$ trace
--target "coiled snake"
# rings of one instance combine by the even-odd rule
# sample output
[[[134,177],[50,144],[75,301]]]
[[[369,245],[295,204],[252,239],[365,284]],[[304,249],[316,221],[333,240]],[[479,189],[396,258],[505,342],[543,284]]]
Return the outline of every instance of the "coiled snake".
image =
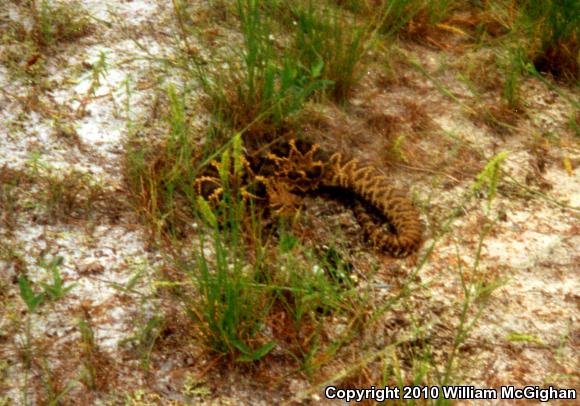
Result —
[[[346,156],[339,152],[328,153],[321,150],[318,145],[293,139],[276,145],[262,154],[258,153],[244,158],[244,175],[236,181],[236,187],[243,187],[246,194],[257,199],[266,200],[271,211],[277,214],[287,214],[293,212],[301,202],[299,195],[320,191],[328,188],[340,190],[343,195],[348,195],[354,213],[366,236],[375,247],[398,257],[405,257],[419,248],[422,237],[422,228],[417,209],[411,203],[403,192],[393,186],[389,179],[373,166],[361,163],[358,159]],[[194,180],[197,193],[214,202],[220,200],[223,189],[220,177],[221,163],[213,160],[206,171]],[[254,193],[247,192],[249,184],[254,184]],[[385,221],[390,226],[388,232],[384,226]],[[382,218],[382,222],[376,222],[377,216]]]

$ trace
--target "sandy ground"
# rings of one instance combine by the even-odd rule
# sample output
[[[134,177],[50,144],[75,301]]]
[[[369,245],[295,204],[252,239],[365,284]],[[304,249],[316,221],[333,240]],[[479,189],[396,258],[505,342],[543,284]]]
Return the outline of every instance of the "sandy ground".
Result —
[[[418,73],[408,73],[412,87],[396,85],[355,96],[353,104],[395,116],[413,100],[418,102],[435,135],[450,134],[488,159],[502,151],[509,153],[503,167],[512,180],[506,180],[490,209],[485,198],[470,201],[461,215],[451,223],[452,231],[439,241],[429,262],[420,272],[421,281],[429,287],[432,296],[424,303],[441,309],[437,323],[444,332],[453,329],[463,299],[458,268],[473,268],[479,235],[486,218],[500,218],[484,241],[476,274],[500,278],[505,284],[495,291],[462,356],[465,361],[462,379],[467,384],[485,387],[537,385],[579,388],[580,282],[580,149],[567,124],[571,108],[567,101],[537,80],[529,79],[523,90],[528,109],[511,134],[498,134],[473,120]],[[33,91],[22,79],[14,79],[7,66],[0,67],[0,167],[28,171],[35,160],[52,174],[83,173],[109,193],[122,195],[125,187],[122,176],[123,140],[129,130],[129,121],[143,121],[154,98],[152,65],[143,58],[147,55],[126,37],[118,21],[139,34],[151,55],[161,56],[167,52],[163,34],[171,30],[166,26],[140,31],[154,21],[169,21],[169,11],[154,0],[86,1],[82,2],[94,18],[114,22],[110,28],[100,23],[95,33],[66,45],[46,62],[51,88],[38,95],[37,108],[27,109],[21,99]],[[89,313],[98,347],[110,364],[103,365],[120,387],[89,399],[97,405],[139,399],[138,388],[158,394],[142,397],[155,404],[180,399],[188,366],[204,369],[192,359],[200,349],[182,350],[167,358],[153,374],[140,372],[138,357],[130,356],[123,341],[132,336],[136,325],[158,311],[158,302],[139,299],[155,290],[154,277],[163,264],[162,253],[150,248],[146,234],[129,208],[118,213],[102,213],[88,226],[87,221],[65,222],[49,218],[29,199],[17,216],[15,231],[8,237],[8,231],[0,228],[0,236],[18,251],[33,283],[45,279],[47,272],[37,264],[40,257],[63,256],[61,271],[66,284],[76,284],[64,299],[32,315],[32,338],[43,339],[41,353],[55,368],[68,360],[78,364],[78,316]],[[18,295],[17,268],[13,262],[0,258],[3,297],[0,321],[0,404],[23,404],[26,382],[40,382],[25,374],[19,351],[25,341],[20,320],[26,309]],[[411,190],[423,207],[427,238],[423,252],[435,240],[430,228],[437,215],[456,205],[472,185],[474,176],[457,179],[452,170],[461,170],[461,160],[448,171],[450,183],[424,172],[395,167],[395,177]],[[224,374],[222,385],[208,384],[210,393],[199,397],[209,404],[268,404],[277,397],[272,391],[256,389],[251,380]],[[452,71],[437,68],[444,58],[439,53],[412,45],[425,67],[465,102],[474,99],[464,87],[455,83]],[[533,172],[538,156],[532,153],[530,134],[549,133],[563,141],[549,146],[542,172]],[[448,151],[432,136],[418,141],[418,157],[445,155]],[[95,64],[104,52],[108,67],[93,95],[94,79],[83,64]],[[286,399],[291,391],[308,390],[308,380],[296,378],[278,396]],[[367,140],[358,145],[362,153],[380,162],[375,143]],[[62,124],[74,129],[79,139],[72,144],[57,134]],[[513,180],[544,195],[522,196],[513,191]],[[388,260],[384,269],[412,267],[412,262]],[[74,380],[75,372],[62,367],[63,381]],[[135,282],[130,294],[119,287]],[[33,404],[36,390],[30,389],[28,403]],[[58,110],[59,122],[46,110]],[[572,170],[567,172],[563,161],[572,162]],[[321,393],[310,398],[317,404]],[[373,72],[366,82],[373,86]],[[480,170],[486,161],[479,157]]]

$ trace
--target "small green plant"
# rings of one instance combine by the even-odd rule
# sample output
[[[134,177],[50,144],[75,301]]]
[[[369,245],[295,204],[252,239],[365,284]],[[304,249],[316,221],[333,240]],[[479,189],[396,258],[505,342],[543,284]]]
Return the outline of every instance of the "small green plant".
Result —
[[[56,301],[62,299],[68,292],[74,288],[75,284],[65,286],[60,273],[60,268],[63,263],[64,258],[60,256],[56,256],[47,261],[44,257],[38,258],[38,265],[49,273],[52,278],[51,283],[39,282],[43,289],[40,293],[34,293],[31,283],[25,275],[21,274],[19,278],[20,295],[31,313],[35,312],[38,306],[43,303],[45,299]]]
[[[187,396],[190,400],[209,397],[212,393],[212,390],[208,386],[206,380],[200,380],[194,373],[188,373],[184,381],[183,386],[182,393]]]
[[[508,54],[508,60],[504,65],[503,69],[505,78],[502,95],[507,102],[509,107],[513,109],[519,107],[520,103],[519,89],[522,76],[525,72],[524,67],[524,58],[522,48],[514,48]]]
[[[74,288],[75,284],[69,285],[65,287],[60,272],[60,268],[63,263],[64,258],[61,256],[56,256],[47,262],[43,257],[39,259],[39,266],[52,274],[52,283],[50,284],[44,282],[40,282],[45,294],[52,302],[63,298],[68,292]]]
[[[86,114],[86,105],[90,99],[90,98],[95,96],[96,92],[101,85],[101,81],[105,78],[108,71],[107,58],[105,52],[101,51],[97,60],[92,64],[91,69],[91,82],[89,87],[87,91],[87,95],[82,99],[77,110],[77,115],[82,116]],[[130,95],[128,93],[128,101]]]
[[[502,151],[488,162],[480,174],[477,176],[476,181],[472,187],[473,191],[479,191],[486,183],[488,186],[488,209],[491,205],[497,192],[497,189],[500,178],[501,170],[500,165],[508,156],[508,152]]]
[[[335,251],[317,261],[318,256],[303,250],[297,239],[279,226],[279,248],[273,251],[262,238],[264,233],[247,189],[236,182],[243,172],[241,135],[237,134],[232,140],[231,146],[221,154],[218,169],[222,190],[219,201],[208,202],[199,195],[197,199],[199,218],[210,231],[200,233],[200,244],[195,259],[182,268],[192,279],[197,292],[187,306],[190,317],[201,328],[206,342],[213,351],[230,357],[239,362],[256,362],[266,357],[277,344],[276,337],[289,335],[293,337],[289,355],[311,372],[319,366],[313,360],[322,351],[332,351],[319,342],[325,318],[334,313],[349,314],[356,312],[351,307],[363,306],[354,296],[346,271]],[[264,325],[271,324],[270,319],[283,312],[286,320],[292,320],[292,325],[276,325],[272,335],[264,335]]]
[[[279,260],[278,271],[272,275],[269,284],[275,287],[276,301],[273,310],[277,315],[279,311],[291,322],[284,325],[277,325],[277,334],[287,342],[286,351],[298,364],[301,371],[311,377],[323,364],[320,360],[329,360],[345,345],[359,333],[358,317],[365,311],[368,298],[354,286],[346,266],[331,248],[325,254],[314,255],[296,242],[291,251],[286,251],[284,247],[288,241],[294,241],[292,237],[282,230],[278,256]],[[329,317],[344,317],[350,324],[337,338],[329,342],[323,339]],[[300,254],[306,255],[306,261]]]
[[[39,293],[35,293],[32,288],[31,284],[27,277],[23,274],[21,274],[18,281],[19,283],[20,295],[22,299],[25,303],[30,313],[34,313],[38,307],[40,305],[44,302],[45,296],[44,292]]]
[[[80,343],[79,343],[81,354],[83,367],[81,372],[80,379],[90,390],[96,390],[99,386],[99,376],[102,376],[103,372],[98,370],[97,360],[99,352],[90,318],[85,313],[78,319],[78,325],[81,335]]]
[[[16,227],[17,223],[19,209],[23,206],[23,193],[31,180],[24,171],[11,169],[3,166],[0,170],[0,213],[0,226],[4,228],[6,234],[2,236],[1,240],[7,240],[7,237],[12,235]],[[2,243],[0,243],[0,257],[1,259],[3,250]]]
[[[200,300],[189,307],[191,317],[203,327],[202,331],[210,347],[218,353],[235,355],[235,359],[239,361],[255,361],[266,355],[274,347],[272,342],[265,342],[257,337],[271,302],[267,289],[259,287],[257,270],[251,266],[245,266],[238,247],[234,246],[231,252],[225,244],[218,231],[214,235],[213,247],[215,251],[215,264],[211,264],[204,254],[202,247],[196,259],[196,266],[188,271],[200,292]]]
[[[396,159],[401,161],[404,162],[408,162],[407,156],[406,155],[403,149],[403,145],[405,141],[406,137],[406,135],[402,134],[398,136],[397,136],[391,148],[392,153]]]
[[[71,215],[79,208],[84,190],[90,184],[89,175],[80,173],[73,170],[61,177],[52,170],[48,170],[41,178],[44,182],[43,198],[47,213],[62,217],[67,214]]]
[[[89,218],[95,209],[96,202],[102,198],[103,189],[101,184],[92,178],[90,174],[73,169],[66,170],[64,173],[60,173],[49,164],[42,161],[42,156],[39,152],[34,152],[26,164],[40,186],[39,197],[37,200],[43,204],[46,213],[57,219],[62,219],[84,217]]]
[[[60,380],[55,371],[51,369],[46,359],[43,359],[41,363],[42,367],[41,378],[45,391],[45,397],[42,402],[50,406],[57,406],[61,404],[61,400],[79,383],[74,380],[64,384]]]
[[[63,257],[57,256],[48,261],[41,257],[39,260],[39,266],[50,272],[53,279],[51,284],[40,282],[40,284],[44,289],[40,292],[35,292],[33,285],[25,274],[21,274],[18,280],[20,296],[28,308],[29,313],[26,320],[26,327],[23,346],[24,358],[27,370],[32,367],[33,353],[33,345],[31,332],[32,320],[32,316],[45,301],[47,299],[53,301],[62,299],[74,286],[74,285],[64,287],[59,268],[63,261]],[[45,381],[45,387],[49,399],[48,404],[58,404],[58,400],[65,396],[76,384],[76,382],[70,382],[64,388],[60,389],[59,385],[52,378],[52,373],[46,360],[42,362],[42,376]],[[28,382],[28,370],[24,377],[25,383]],[[26,401],[27,396],[26,391],[24,397]]]
[[[167,88],[168,111],[164,123],[168,134],[166,140],[157,145],[152,145],[135,136],[130,137],[126,147],[124,172],[138,210],[150,227],[154,238],[168,237],[173,238],[181,234],[185,225],[194,222],[195,193],[192,180],[199,170],[196,160],[192,159],[202,152],[196,149],[196,140],[185,112],[186,108],[185,101],[188,93],[179,93],[172,85]]]
[[[573,131],[576,137],[580,139],[580,113],[577,112],[570,114],[570,117],[568,121],[569,125],[569,126]]]
[[[140,365],[143,370],[149,370],[151,354],[161,331],[162,331],[164,322],[163,318],[159,316],[154,316],[149,320],[142,327],[138,328],[136,333],[131,337],[123,342],[132,342],[136,343],[137,351],[140,357]]]
[[[530,334],[524,333],[512,332],[507,335],[507,340],[511,342],[519,342],[530,343],[540,345],[545,345],[545,343],[538,337]]]
[[[479,266],[481,255],[481,249],[485,238],[492,229],[493,224],[481,230],[479,241],[470,275],[474,279],[468,282],[466,277],[468,274],[459,261],[458,271],[464,297],[461,306],[461,310],[458,323],[455,329],[455,335],[452,350],[447,360],[440,385],[445,386],[450,384],[452,380],[457,367],[455,363],[459,355],[459,351],[473,330],[487,306],[492,293],[505,283],[501,280],[494,278],[489,280],[488,276],[480,271]]]
[[[368,49],[374,33],[373,22],[363,23],[325,1],[317,2],[310,0],[306,0],[290,6],[295,26],[293,27],[294,48],[301,67],[306,70],[305,74],[315,78],[319,77],[329,84],[327,88],[337,102],[342,102],[347,99],[353,86],[358,80],[359,70],[362,60]]]
[[[34,151],[30,153],[30,157],[26,162],[26,166],[29,168],[33,175],[37,175],[44,171],[50,170],[48,169],[51,167],[42,161],[42,154],[38,151]]]

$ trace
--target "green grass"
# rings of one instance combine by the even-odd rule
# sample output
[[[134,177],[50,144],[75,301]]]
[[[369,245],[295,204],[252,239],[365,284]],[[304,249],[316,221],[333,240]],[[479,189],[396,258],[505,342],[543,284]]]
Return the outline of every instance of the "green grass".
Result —
[[[32,37],[35,43],[41,48],[46,48],[55,45],[57,42],[74,40],[87,34],[91,29],[88,16],[82,9],[70,2],[49,0],[34,0],[30,2],[30,11],[32,15],[34,23]]]
[[[56,406],[62,403],[61,401],[66,397],[68,393],[78,385],[78,382],[74,380],[64,383],[58,374],[49,364],[48,359],[43,359],[40,361],[41,367],[40,379],[44,390],[44,394],[40,400],[44,404],[52,406]]]
[[[57,256],[48,261],[43,257],[38,258],[38,266],[49,272],[52,279],[51,283],[41,282],[37,284],[31,282],[25,274],[21,273],[18,279],[20,297],[25,304],[28,311],[23,329],[23,339],[19,345],[25,369],[23,376],[22,389],[22,399],[24,404],[28,404],[28,395],[31,373],[37,363],[41,365],[40,377],[44,387],[46,404],[58,404],[58,400],[64,396],[77,384],[73,381],[69,382],[65,387],[61,387],[61,383],[52,370],[44,354],[38,352],[40,340],[32,335],[33,318],[38,317],[42,306],[48,302],[53,303],[63,299],[68,292],[74,288],[74,284],[65,285],[60,273],[63,257]],[[40,285],[43,289],[39,289],[36,285]]]
[[[502,95],[510,109],[517,108],[523,104],[519,92],[523,78],[530,74],[552,75],[556,78],[577,86],[580,82],[580,47],[579,43],[580,29],[580,3],[574,0],[555,1],[551,0],[495,0],[486,4],[486,12],[505,30],[505,34],[490,42],[496,51],[503,78],[503,88]]]
[[[437,0],[433,1],[423,0],[381,0],[377,1],[361,0],[335,0],[335,2],[356,13],[365,16],[378,16],[380,32],[387,38],[402,36],[408,36],[412,37],[421,36],[432,26],[446,19],[453,9],[461,4],[455,0]]]
[[[540,72],[549,72],[578,84],[580,80],[580,37],[580,2],[573,0],[527,0],[520,5],[522,23],[526,33],[531,39],[529,43],[530,47],[528,52],[529,58]]]
[[[523,50],[520,48],[515,48],[508,53],[507,60],[504,64],[503,69],[504,78],[505,78],[502,95],[509,107],[513,109],[519,107],[521,104],[520,87],[524,70],[525,60],[523,56]]]
[[[160,140],[155,144],[141,134],[148,126],[128,121],[129,138],[126,145],[125,176],[136,208],[151,231],[151,238],[181,279],[152,285],[171,286],[171,297],[142,295],[142,300],[183,309],[188,317],[174,320],[156,314],[141,324],[132,338],[142,371],[155,372],[164,340],[200,345],[216,360],[229,362],[250,373],[275,363],[285,375],[273,377],[272,384],[286,384],[290,378],[307,379],[313,386],[297,397],[321,393],[324,384],[337,383],[362,387],[393,385],[447,385],[463,383],[462,367],[470,357],[462,352],[500,282],[480,265],[483,243],[495,226],[491,208],[501,190],[504,152],[491,159],[455,207],[441,215],[441,227],[430,224],[434,241],[404,281],[395,288],[377,285],[373,272],[366,273],[360,285],[351,280],[347,257],[361,252],[344,252],[336,247],[313,247],[293,234],[292,218],[264,225],[260,206],[238,187],[244,167],[240,156],[247,146],[287,133],[306,103],[339,104],[346,111],[373,51],[378,42],[389,45],[399,37],[419,39],[447,18],[459,2],[451,1],[291,1],[212,0],[213,17],[240,31],[240,41],[203,57],[192,51],[198,32],[190,26],[188,1],[174,1],[181,39],[187,49],[166,67],[187,67],[184,87],[168,86],[160,98]],[[525,105],[520,89],[528,74],[555,88],[547,72],[569,80],[577,78],[577,67],[560,62],[557,68],[547,67],[546,60],[571,61],[577,52],[577,26],[572,2],[497,1],[488,2],[506,6],[515,5],[508,36],[499,41],[498,67],[503,79],[501,94],[511,110]],[[80,370],[74,379],[66,382],[49,362],[38,355],[39,346],[31,333],[31,323],[55,301],[60,300],[75,286],[62,280],[60,257],[38,260],[49,279],[35,284],[26,277],[26,265],[18,248],[0,240],[0,258],[21,270],[17,288],[26,306],[26,324],[17,327],[23,337],[21,355],[27,368],[22,402],[27,404],[32,374],[43,384],[42,402],[58,405],[79,381],[89,390],[108,393],[107,365],[88,312],[78,318]],[[426,280],[418,278],[439,239],[452,235],[451,225],[482,192],[487,191],[487,210],[483,211],[478,243],[469,266],[463,264],[464,253],[457,253],[455,269],[460,292],[444,322],[452,321],[446,338],[451,340],[443,357],[436,355],[441,348],[431,330],[433,321],[424,319],[415,299],[427,297],[427,306],[438,301]],[[28,164],[27,174],[38,187],[33,201],[48,217],[90,219],[102,197],[102,187],[89,176],[72,170],[61,175],[34,154]],[[25,43],[25,52],[11,56],[32,73],[64,42],[85,34],[84,22],[60,7],[66,3],[32,0],[29,11],[35,25],[26,37],[16,25],[4,33],[3,40]],[[4,227],[14,229],[23,201],[15,173],[0,171],[0,208]],[[219,175],[224,191],[219,202],[207,202],[195,192],[194,181],[213,158],[222,164]],[[425,65],[410,57],[407,62],[433,83],[438,90],[469,113],[475,111]],[[374,334],[388,328],[384,317],[401,310],[411,325],[402,327],[403,336],[387,335],[380,343]],[[413,136],[405,134],[393,140],[393,154],[399,162],[412,163],[405,148]],[[205,101],[213,121],[200,133],[194,123],[199,102]],[[193,377],[183,386],[189,397],[209,396],[203,381]],[[104,53],[94,67],[90,94],[96,90],[107,67]],[[534,343],[537,337],[515,332],[507,340]],[[58,136],[77,144],[74,129],[60,128]],[[137,389],[125,402],[146,402],[149,397]],[[140,272],[121,289],[132,294]],[[7,301],[8,282],[0,287],[0,298]],[[569,124],[578,133],[578,117],[572,116]],[[184,323],[177,335],[169,323]],[[199,88],[205,93],[200,100],[193,95]],[[0,362],[0,384],[3,370],[9,368]]]
[[[319,2],[308,0],[289,6],[292,20],[291,33],[294,43],[294,51],[300,67],[313,75],[329,82],[328,90],[333,100],[340,103],[347,101],[353,88],[361,75],[361,68],[364,64],[363,59],[371,43],[375,29],[373,20],[366,22],[346,13],[326,2]]]
[[[193,269],[186,270],[199,290],[200,301],[189,306],[190,314],[195,323],[199,324],[207,345],[216,353],[229,355],[240,361],[256,361],[266,355],[273,347],[273,343],[259,334],[273,299],[266,288],[259,285],[259,267],[248,264],[237,250],[235,245],[225,245],[221,238],[220,233],[216,232],[212,246],[215,251],[215,262],[211,263],[201,247]]]
[[[188,312],[205,337],[208,346],[216,353],[227,354],[241,361],[255,361],[267,354],[273,347],[271,342],[260,340],[258,334],[272,302],[270,293],[262,288],[259,279],[261,269],[260,262],[251,265],[247,260],[246,251],[249,247],[244,246],[243,235],[245,231],[244,216],[247,208],[240,189],[234,187],[234,179],[241,175],[243,168],[241,152],[241,138],[237,136],[231,149],[226,149],[220,158],[221,168],[219,173],[223,187],[223,194],[214,212],[210,206],[202,197],[198,197],[199,213],[210,229],[212,253],[210,260],[205,250],[205,233],[200,234],[198,253],[193,260],[193,265],[185,265],[185,272],[189,275],[198,291],[199,300],[188,306]]]
[[[95,390],[101,385],[100,378],[106,373],[98,368],[99,367],[95,361],[98,357],[98,346],[96,340],[95,334],[90,317],[86,314],[81,314],[78,320],[78,326],[81,337],[79,345],[81,353],[81,357],[82,367],[79,378],[89,390]]]
[[[226,56],[215,55],[212,64],[208,65],[194,56],[190,57],[193,64],[192,73],[203,87],[210,104],[210,110],[214,117],[217,129],[221,131],[223,125],[237,130],[248,129],[257,132],[275,131],[291,114],[299,110],[307,98],[317,90],[329,84],[317,77],[316,72],[302,69],[290,52],[278,49],[273,40],[271,32],[274,23],[265,15],[260,3],[252,0],[237,0],[236,10],[243,36],[241,51],[233,49],[229,50]],[[221,67],[217,70],[213,69],[216,65]]]
[[[285,350],[290,360],[297,363],[297,367],[311,373],[319,367],[313,360],[322,352],[335,351],[350,340],[343,337],[344,342],[323,343],[320,337],[326,319],[332,315],[349,315],[357,320],[363,312],[365,299],[353,296],[356,291],[348,285],[348,278],[339,277],[346,272],[339,258],[333,260],[320,258],[301,247],[297,239],[281,229],[279,237],[275,237],[276,228],[264,230],[260,224],[260,211],[252,202],[243,197],[243,191],[236,186],[245,168],[241,161],[242,147],[240,133],[233,137],[218,159],[223,192],[220,202],[207,202],[190,189],[195,175],[201,168],[191,167],[191,145],[180,97],[171,90],[169,94],[170,133],[157,162],[156,168],[159,172],[151,173],[143,155],[129,156],[129,165],[138,196],[155,196],[155,201],[146,202],[146,211],[158,237],[166,236],[170,245],[176,243],[176,219],[172,214],[180,204],[187,202],[189,222],[197,222],[198,245],[193,256],[176,256],[176,264],[189,279],[195,292],[185,291],[178,295],[191,319],[201,333],[204,345],[214,353],[236,362],[255,362],[266,357],[278,344],[279,337],[287,334],[295,339]],[[265,327],[281,315],[292,321],[291,325],[276,326],[271,334],[265,334]],[[312,272],[313,268],[326,270],[326,272]],[[353,320],[353,329],[361,327]]]
[[[206,224],[199,236],[199,245],[195,257],[181,263],[180,267],[190,278],[197,294],[183,295],[188,313],[203,335],[206,346],[214,352],[237,362],[255,362],[263,358],[278,345],[278,335],[287,334],[295,339],[286,349],[291,360],[295,360],[305,370],[312,370],[308,360],[319,351],[327,350],[327,344],[320,342],[318,337],[327,316],[353,312],[353,298],[334,275],[344,273],[340,263],[320,262],[327,270],[334,268],[334,273],[316,272],[312,270],[318,259],[307,254],[295,237],[281,230],[277,246],[271,230],[263,230],[257,209],[243,197],[241,189],[235,187],[235,180],[243,169],[241,158],[241,138],[236,136],[230,149],[226,149],[219,160],[221,167],[220,176],[224,191],[220,201],[211,205],[200,197],[197,202],[199,217]],[[265,327],[281,316],[292,321],[292,325],[274,325],[272,334],[265,334]]]
[[[377,21],[367,22],[335,6],[329,1],[317,2],[306,0],[289,3],[270,0],[262,2],[251,0],[237,0],[233,9],[242,34],[242,42],[234,47],[214,53],[209,61],[195,54],[187,56],[191,67],[190,72],[203,87],[216,122],[236,131],[246,130],[259,136],[269,133],[275,133],[285,126],[288,119],[302,108],[306,101],[313,98],[330,96],[334,100],[341,103],[347,101],[353,88],[360,78],[364,63],[363,59],[374,38]],[[175,14],[179,22],[181,37],[185,40],[191,31],[180,8]]]

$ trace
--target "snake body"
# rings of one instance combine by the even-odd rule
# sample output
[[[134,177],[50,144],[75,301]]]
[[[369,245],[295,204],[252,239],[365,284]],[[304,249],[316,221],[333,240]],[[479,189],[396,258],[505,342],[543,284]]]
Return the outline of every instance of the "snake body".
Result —
[[[422,228],[418,212],[402,191],[393,186],[389,179],[373,166],[362,163],[359,159],[348,156],[340,152],[329,153],[321,150],[317,144],[296,140],[289,140],[274,146],[263,154],[255,154],[244,159],[246,169],[244,177],[235,181],[239,184],[255,181],[263,191],[255,194],[255,197],[266,199],[271,210],[278,214],[287,214],[295,210],[300,201],[299,195],[320,191],[327,188],[340,190],[344,196],[352,197],[349,201],[365,235],[377,249],[384,250],[397,257],[404,257],[419,249],[422,237]],[[221,193],[220,180],[214,173],[220,171],[220,163],[212,162],[213,174],[207,173],[196,179],[198,193],[209,199],[218,200]],[[385,221],[390,227],[390,231],[384,229]]]

